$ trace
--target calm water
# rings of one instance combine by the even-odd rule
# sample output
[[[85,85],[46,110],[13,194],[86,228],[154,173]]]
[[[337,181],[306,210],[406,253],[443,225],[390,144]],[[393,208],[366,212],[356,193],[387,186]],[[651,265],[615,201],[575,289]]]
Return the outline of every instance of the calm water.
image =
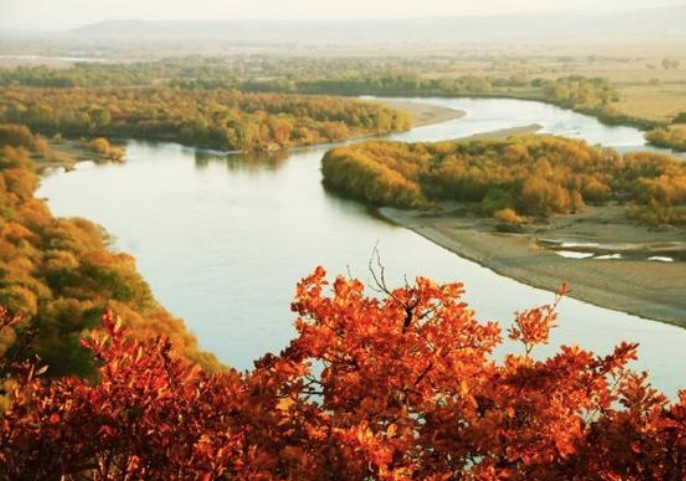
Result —
[[[268,351],[280,351],[294,333],[289,308],[297,281],[318,265],[324,265],[332,274],[348,272],[368,281],[367,267],[374,245],[378,243],[390,283],[401,283],[404,276],[427,275],[439,281],[461,280],[467,285],[467,299],[483,320],[499,320],[508,326],[514,311],[552,300],[552,294],[510,280],[457,256],[407,230],[372,217],[362,205],[327,194],[321,186],[320,160],[326,147],[299,151],[283,161],[261,161],[240,156],[214,156],[175,144],[128,143],[128,161],[123,165],[82,163],[74,173],[55,173],[44,179],[38,195],[49,198],[51,208],[58,215],[87,217],[103,225],[116,237],[116,247],[136,255],[140,269],[163,305],[185,320],[199,338],[203,348],[214,352],[225,362],[241,369],[251,367],[253,359]],[[653,384],[671,393],[686,382],[686,330],[566,299],[561,306],[560,326],[554,333],[552,346],[575,342],[603,354],[622,339],[641,342],[641,361],[635,367],[651,369]],[[448,139],[489,130],[539,123],[548,132],[574,136],[624,149],[635,148],[643,144],[642,134],[633,128],[604,126],[594,119],[544,104],[503,99],[423,99],[429,102],[467,111],[468,116],[444,124],[420,128],[391,138],[410,141]]]

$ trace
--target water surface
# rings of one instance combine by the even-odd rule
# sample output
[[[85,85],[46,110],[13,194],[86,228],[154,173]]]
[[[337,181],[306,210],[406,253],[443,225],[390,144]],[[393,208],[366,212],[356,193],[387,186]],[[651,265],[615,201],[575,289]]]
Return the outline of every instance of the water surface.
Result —
[[[55,173],[45,178],[38,195],[46,197],[56,215],[82,216],[98,222],[116,237],[116,248],[135,254],[139,267],[160,302],[172,312],[185,319],[204,349],[215,352],[221,360],[242,370],[251,367],[252,361],[267,351],[280,351],[294,333],[289,308],[296,282],[320,264],[333,273],[348,273],[368,281],[368,264],[374,246],[378,243],[389,282],[402,284],[404,276],[426,275],[438,281],[464,281],[467,291],[466,298],[482,320],[498,320],[508,325],[515,311],[552,300],[552,294],[523,285],[455,255],[408,230],[375,218],[360,204],[330,195],[321,186],[320,160],[327,147],[299,150],[284,160],[251,159],[245,156],[216,156],[173,144],[156,144],[132,141],[127,144],[128,160],[124,165],[83,163],[74,173]],[[547,351],[562,343],[576,343],[604,354],[622,339],[641,342],[641,361],[635,367],[651,370],[655,385],[671,393],[686,383],[686,330],[566,299],[560,309],[560,324]],[[626,150],[643,146],[642,132],[628,127],[608,127],[592,118],[546,104],[506,99],[421,99],[427,102],[467,111],[466,117],[392,136],[396,140],[444,140],[486,131],[538,123],[548,132],[572,136]]]

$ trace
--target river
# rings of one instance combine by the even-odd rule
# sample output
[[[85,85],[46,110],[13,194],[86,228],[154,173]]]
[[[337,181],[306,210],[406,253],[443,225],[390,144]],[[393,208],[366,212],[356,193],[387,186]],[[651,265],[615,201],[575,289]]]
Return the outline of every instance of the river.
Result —
[[[321,185],[320,160],[327,146],[294,151],[285,161],[255,159],[242,155],[215,155],[175,144],[128,141],[128,161],[122,164],[81,163],[74,172],[55,171],[44,178],[37,196],[47,198],[55,215],[85,217],[103,225],[116,239],[114,247],[133,254],[158,300],[173,313],[185,319],[204,349],[214,352],[223,362],[245,370],[263,353],[282,350],[294,333],[289,307],[297,281],[321,264],[332,274],[347,273],[368,281],[368,264],[374,246],[378,244],[390,284],[401,284],[405,276],[427,275],[438,281],[464,281],[467,299],[481,320],[498,320],[508,327],[515,311],[551,301],[553,294],[523,285],[455,255],[408,230],[373,217],[363,205],[328,194]],[[633,366],[637,369],[650,369],[652,384],[672,395],[686,382],[686,330],[602,308],[566,298],[560,308],[559,327],[554,331],[551,344],[538,352],[547,354],[563,343],[576,343],[602,354],[622,340],[641,342],[640,361]],[[451,139],[481,132],[539,123],[546,132],[576,137],[624,150],[638,149],[644,144],[642,133],[634,128],[605,126],[596,119],[542,103],[505,99],[421,99],[426,102],[466,111],[465,117],[389,137],[409,141]]]

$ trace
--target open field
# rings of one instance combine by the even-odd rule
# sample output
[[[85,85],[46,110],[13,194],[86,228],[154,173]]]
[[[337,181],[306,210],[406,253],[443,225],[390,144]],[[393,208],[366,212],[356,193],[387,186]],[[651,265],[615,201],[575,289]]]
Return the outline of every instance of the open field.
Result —
[[[686,81],[679,83],[644,85],[624,85],[619,88],[622,95],[620,102],[615,106],[618,110],[630,116],[669,123],[678,113],[686,111]],[[683,72],[686,74],[686,67]]]

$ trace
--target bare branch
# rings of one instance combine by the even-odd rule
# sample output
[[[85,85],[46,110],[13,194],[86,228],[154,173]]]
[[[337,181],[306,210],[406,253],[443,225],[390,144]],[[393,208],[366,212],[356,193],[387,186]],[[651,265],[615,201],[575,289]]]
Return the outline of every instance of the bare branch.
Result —
[[[385,275],[385,268],[381,260],[380,253],[378,247],[379,242],[377,241],[372,252],[368,265],[375,287],[371,287],[374,291],[384,293],[397,302],[405,310],[405,315],[402,332],[407,332],[413,322],[414,311],[419,301],[417,298],[412,302],[401,299],[390,290],[387,285]],[[405,275],[405,289],[408,294],[412,292],[412,290]],[[376,266],[373,265],[375,261]]]

